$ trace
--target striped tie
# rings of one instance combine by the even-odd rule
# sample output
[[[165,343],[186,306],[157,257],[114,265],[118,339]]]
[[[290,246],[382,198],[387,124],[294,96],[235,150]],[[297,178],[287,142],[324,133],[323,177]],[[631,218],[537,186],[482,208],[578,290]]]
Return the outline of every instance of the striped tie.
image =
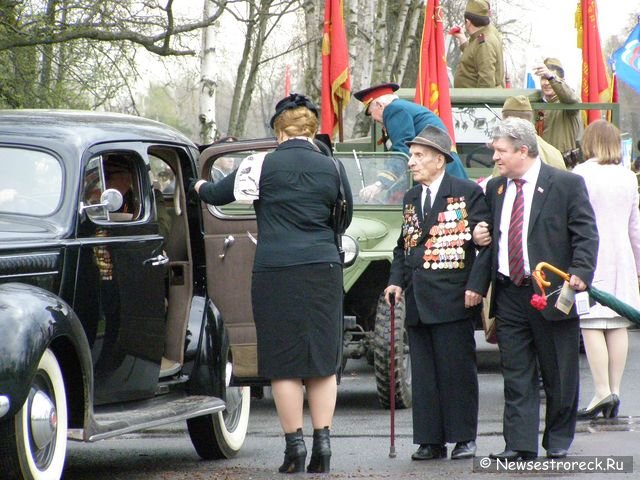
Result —
[[[513,179],[516,186],[516,194],[512,209],[508,234],[508,254],[510,279],[515,285],[520,286],[524,277],[524,262],[522,246],[524,211],[524,200],[522,187],[525,181],[521,179]]]

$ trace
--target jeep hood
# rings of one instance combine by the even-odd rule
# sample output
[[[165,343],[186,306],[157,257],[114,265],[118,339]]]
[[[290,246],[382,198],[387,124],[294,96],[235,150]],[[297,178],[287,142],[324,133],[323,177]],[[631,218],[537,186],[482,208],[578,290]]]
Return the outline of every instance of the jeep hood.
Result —
[[[375,246],[389,234],[389,229],[385,223],[374,219],[354,217],[346,233],[358,241],[360,248],[366,250],[374,248]]]

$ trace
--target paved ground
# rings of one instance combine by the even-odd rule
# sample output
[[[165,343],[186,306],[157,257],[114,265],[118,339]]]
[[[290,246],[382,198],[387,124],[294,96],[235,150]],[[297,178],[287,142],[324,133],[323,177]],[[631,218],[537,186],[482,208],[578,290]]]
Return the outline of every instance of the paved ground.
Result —
[[[480,464],[489,453],[501,451],[504,447],[502,435],[502,379],[493,347],[484,345],[480,354],[480,409],[478,449],[475,467],[471,460],[460,461],[442,460],[426,462],[411,461],[410,456],[417,446],[412,444],[411,410],[403,410],[396,413],[395,458],[389,458],[389,412],[378,407],[372,369],[363,361],[349,361],[339,392],[338,404],[332,434],[332,473],[322,478],[352,479],[449,479],[486,478],[497,473],[499,478],[548,478],[574,478],[583,474],[553,474],[549,471],[521,473],[496,469],[495,463],[490,469],[483,469]],[[252,412],[246,443],[237,458],[215,462],[205,462],[199,459],[191,445],[183,423],[91,444],[71,443],[64,480],[238,480],[286,478],[275,471],[281,462],[284,443],[272,400],[267,396],[264,400],[252,400]],[[640,331],[631,331],[630,336],[630,352],[622,390],[620,416],[614,420],[601,420],[579,423],[575,440],[570,451],[570,460],[581,460],[586,456],[598,456],[601,462],[612,456],[632,456],[637,472],[613,476],[612,472],[589,473],[586,479],[640,478]],[[585,355],[581,357],[581,407],[591,398],[593,388]],[[315,478],[323,477],[304,474],[292,478]],[[549,464],[539,464],[537,469],[550,468]],[[311,432],[311,427],[307,422],[304,432]]]

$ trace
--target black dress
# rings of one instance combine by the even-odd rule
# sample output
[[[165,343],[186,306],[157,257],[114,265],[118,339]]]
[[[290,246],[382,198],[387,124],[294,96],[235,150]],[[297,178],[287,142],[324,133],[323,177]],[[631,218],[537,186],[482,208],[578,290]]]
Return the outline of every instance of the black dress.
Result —
[[[257,218],[259,239],[254,263],[252,283],[252,302],[258,342],[258,369],[261,376],[272,379],[283,378],[303,378],[333,375],[336,371],[342,339],[342,271],[333,231],[330,225],[331,208],[338,194],[339,181],[333,161],[318,151],[316,146],[304,139],[291,139],[279,145],[277,149],[265,157],[260,179],[260,197],[254,202]],[[219,205],[233,201],[234,172],[215,185],[208,183],[201,186],[200,197],[208,203]],[[346,184],[348,203],[352,206],[351,193]],[[346,179],[344,168],[341,175]]]

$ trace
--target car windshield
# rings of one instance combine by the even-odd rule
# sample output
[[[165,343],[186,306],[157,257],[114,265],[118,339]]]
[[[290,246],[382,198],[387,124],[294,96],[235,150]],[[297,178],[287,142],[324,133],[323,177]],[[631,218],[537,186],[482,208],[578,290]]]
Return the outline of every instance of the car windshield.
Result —
[[[6,213],[37,216],[47,216],[56,211],[62,198],[63,186],[61,165],[57,159],[45,152],[23,148],[0,147],[0,207],[0,213]]]

